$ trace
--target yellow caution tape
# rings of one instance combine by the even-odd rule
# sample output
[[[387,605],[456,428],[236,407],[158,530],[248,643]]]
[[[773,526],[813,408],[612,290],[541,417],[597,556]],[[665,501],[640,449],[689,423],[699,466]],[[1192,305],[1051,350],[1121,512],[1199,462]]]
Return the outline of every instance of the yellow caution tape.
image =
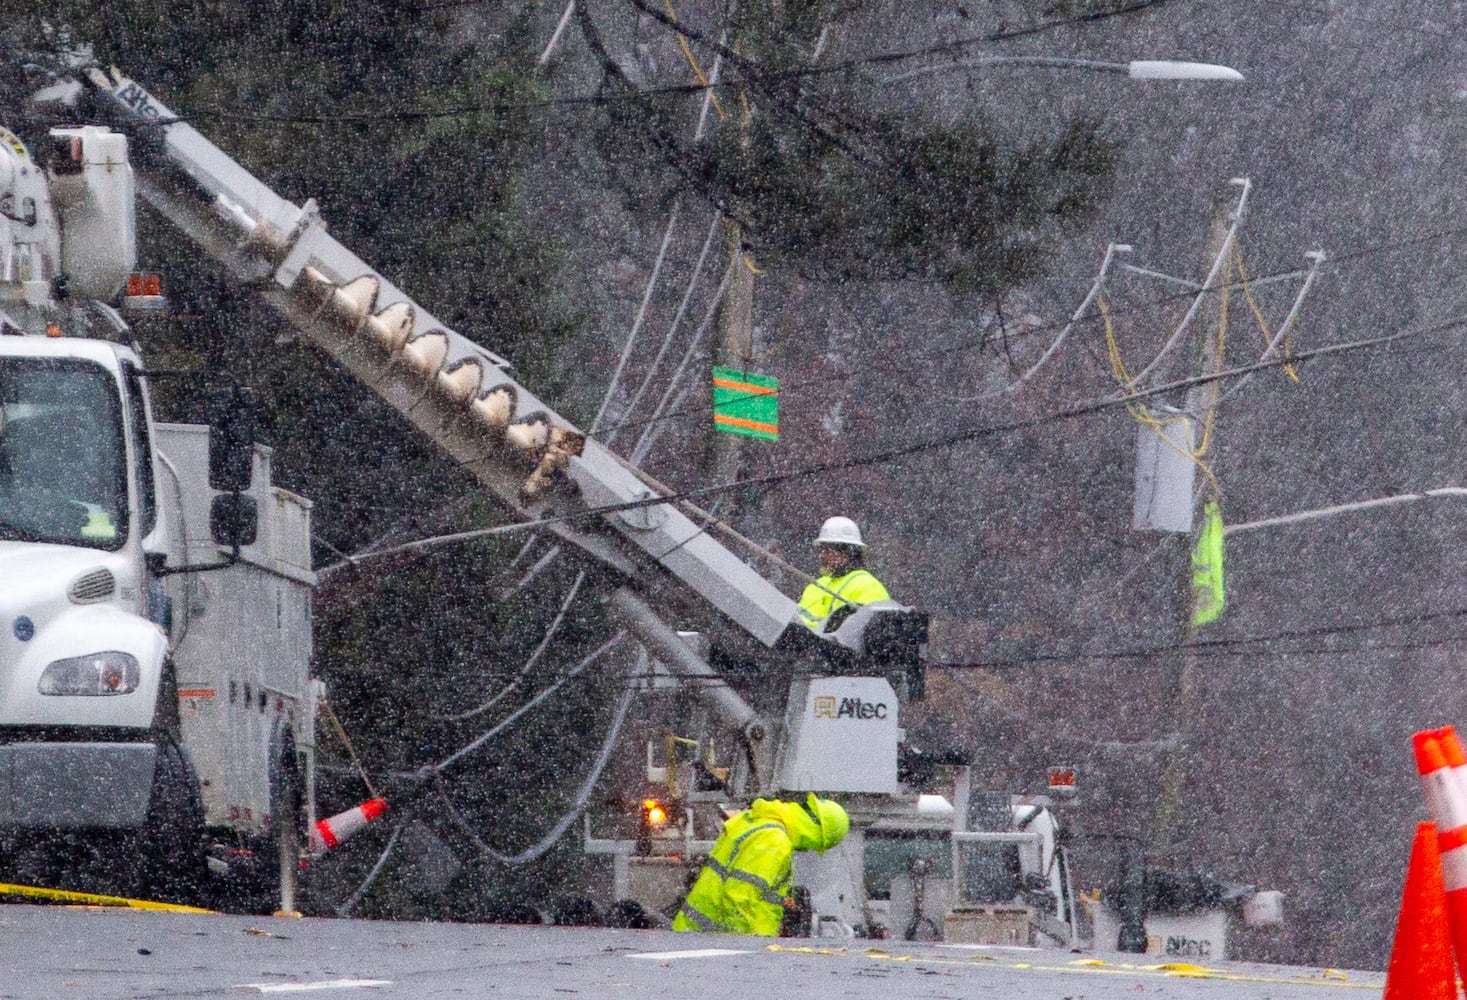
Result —
[[[208,914],[216,911],[180,904],[174,904],[106,895],[13,884],[0,883],[0,896],[18,897],[58,903],[172,912]]]

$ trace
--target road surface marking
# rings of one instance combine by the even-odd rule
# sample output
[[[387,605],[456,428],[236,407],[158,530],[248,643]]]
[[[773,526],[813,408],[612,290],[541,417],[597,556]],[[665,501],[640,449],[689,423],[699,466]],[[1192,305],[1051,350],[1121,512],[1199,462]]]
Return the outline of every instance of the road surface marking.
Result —
[[[690,958],[700,958],[747,954],[747,950],[711,948],[706,949],[630,954],[625,957],[655,960],[666,960]]]
[[[339,979],[306,983],[263,983],[241,984],[233,988],[240,989],[256,989],[263,993],[284,993],[359,988],[373,988],[392,985],[391,981]]]
[[[1062,965],[1054,963],[1058,958],[1043,962],[1032,961],[1028,955],[970,952],[971,958],[961,959],[919,954],[895,955],[875,946],[857,949],[768,945],[768,951],[896,962],[918,962],[928,965],[972,966],[975,960],[994,963],[992,967],[1041,972],[1062,972],[1108,976],[1130,976],[1140,979],[1178,978],[1283,985],[1295,985],[1380,992],[1384,974],[1358,971],[1354,979],[1341,970],[1300,967],[1292,975],[1287,967],[1271,967],[1267,970],[1243,967],[1236,970],[1216,969],[1185,963],[1136,964],[1092,958],[1074,960]],[[938,944],[943,949],[953,945]]]

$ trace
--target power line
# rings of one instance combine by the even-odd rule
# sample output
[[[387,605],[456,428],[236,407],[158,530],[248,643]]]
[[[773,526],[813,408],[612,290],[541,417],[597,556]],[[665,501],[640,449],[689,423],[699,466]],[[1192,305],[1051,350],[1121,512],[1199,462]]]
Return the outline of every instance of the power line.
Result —
[[[1453,609],[1384,618],[1370,622],[1342,623],[1287,630],[1261,635],[1160,644],[1132,649],[1089,651],[1081,649],[1008,658],[959,663],[934,664],[933,668],[949,670],[1007,668],[1076,661],[1145,659],[1181,652],[1189,652],[1201,656],[1230,656],[1249,655],[1257,651],[1257,647],[1285,641],[1354,634],[1419,625],[1429,621],[1467,617],[1467,608]],[[1467,642],[1467,636],[1455,635],[1434,639],[1421,639],[1403,643],[1374,643],[1344,648],[1336,646],[1312,649],[1289,649],[1276,651],[1275,655],[1316,655],[1347,652],[1360,652],[1382,648],[1410,649],[1429,648]]]
[[[771,81],[833,74],[865,66],[884,65],[932,55],[955,54],[977,45],[991,44],[1034,36],[1057,30],[1128,15],[1169,4],[1173,0],[1139,0],[1124,7],[1040,23],[1024,28],[1008,29],[916,49],[901,50],[821,65],[764,73],[755,62],[668,15],[644,0],[627,0],[637,9],[690,41],[705,46],[754,76]]]
[[[376,122],[430,120],[479,114],[555,108],[596,107],[630,103],[657,97],[695,94],[718,89],[737,89],[742,83],[713,81],[635,89],[615,96],[597,94],[543,99],[539,101],[499,102],[456,105],[439,109],[408,108],[321,115],[249,113],[202,105],[174,117],[137,123],[140,127],[158,127],[200,119],[288,124],[360,124]],[[690,28],[640,0],[629,0],[634,6],[676,32],[719,53],[762,82],[772,83],[842,72],[864,66],[878,66],[933,55],[956,53],[982,44],[993,44],[1131,14],[1173,2],[1173,0],[1140,0],[1123,8],[1041,23],[1025,28],[1004,30],[921,48],[882,53],[824,65],[804,66],[770,72],[761,71],[756,64],[700,32]],[[479,5],[487,0],[447,0],[418,8],[425,11]]]
[[[1091,400],[1026,419],[976,427],[894,448],[810,465],[794,470],[705,486],[640,500],[595,506],[529,521],[515,522],[409,542],[351,558],[316,571],[323,577],[371,559],[548,526],[596,518],[618,512],[719,495],[756,486],[776,487],[789,482],[853,468],[885,464],[912,456],[1018,431],[1031,429],[1123,407],[1145,399],[1203,385],[1225,382],[1251,373],[1290,364],[1300,364],[1316,358],[1381,346],[1467,326],[1467,315],[1374,338],[1338,343],[1205,375],[1180,380],[1119,396]]]
[[[1420,244],[1467,234],[1467,227],[1459,227],[1378,243],[1329,257],[1318,265],[1320,270]],[[956,354],[987,349],[991,339],[984,334],[977,337],[945,342],[929,349],[904,352],[903,360],[950,359]],[[1111,318],[1116,319],[1144,315],[1156,309],[1194,299],[1197,293],[1194,289],[1148,298],[1128,308],[1111,310]],[[833,372],[824,376],[783,383],[782,390],[819,388],[834,383],[842,383],[869,373],[870,365],[860,371]],[[627,418],[617,424],[616,429],[649,425],[661,420],[666,421],[707,413],[708,405],[701,405],[696,408],[668,412],[659,417],[638,420]],[[1035,336],[1062,328],[1073,319],[1030,325],[1024,330],[1024,336]],[[1249,280],[1248,285],[1306,274],[1296,270],[1263,273]],[[1218,295],[1242,290],[1245,286],[1241,281],[1217,286],[1207,294]],[[1098,316],[1088,315],[1078,321],[1086,324],[1099,322]]]

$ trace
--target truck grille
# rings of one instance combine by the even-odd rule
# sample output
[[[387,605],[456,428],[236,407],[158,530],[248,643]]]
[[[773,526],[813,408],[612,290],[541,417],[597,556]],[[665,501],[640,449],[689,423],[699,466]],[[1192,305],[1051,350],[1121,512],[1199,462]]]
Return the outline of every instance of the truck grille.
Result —
[[[69,597],[72,602],[78,604],[94,603],[109,598],[114,594],[116,585],[114,575],[108,569],[97,569],[85,573],[74,580],[69,589]]]

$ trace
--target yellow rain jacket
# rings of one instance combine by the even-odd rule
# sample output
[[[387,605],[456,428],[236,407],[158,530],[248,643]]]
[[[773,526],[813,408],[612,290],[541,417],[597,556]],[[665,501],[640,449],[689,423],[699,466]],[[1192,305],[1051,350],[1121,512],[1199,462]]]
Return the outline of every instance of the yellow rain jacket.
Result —
[[[824,850],[833,845],[809,811],[801,804],[756,798],[749,809],[728,820],[672,925],[675,930],[721,932],[773,936],[779,935],[784,912],[784,901],[793,886],[793,850]]]
[[[858,606],[881,600],[889,600],[890,596],[883,584],[866,569],[858,567],[839,576],[822,575],[813,583],[806,586],[799,602],[799,613],[805,624],[815,632],[823,632],[832,612],[848,604]]]

